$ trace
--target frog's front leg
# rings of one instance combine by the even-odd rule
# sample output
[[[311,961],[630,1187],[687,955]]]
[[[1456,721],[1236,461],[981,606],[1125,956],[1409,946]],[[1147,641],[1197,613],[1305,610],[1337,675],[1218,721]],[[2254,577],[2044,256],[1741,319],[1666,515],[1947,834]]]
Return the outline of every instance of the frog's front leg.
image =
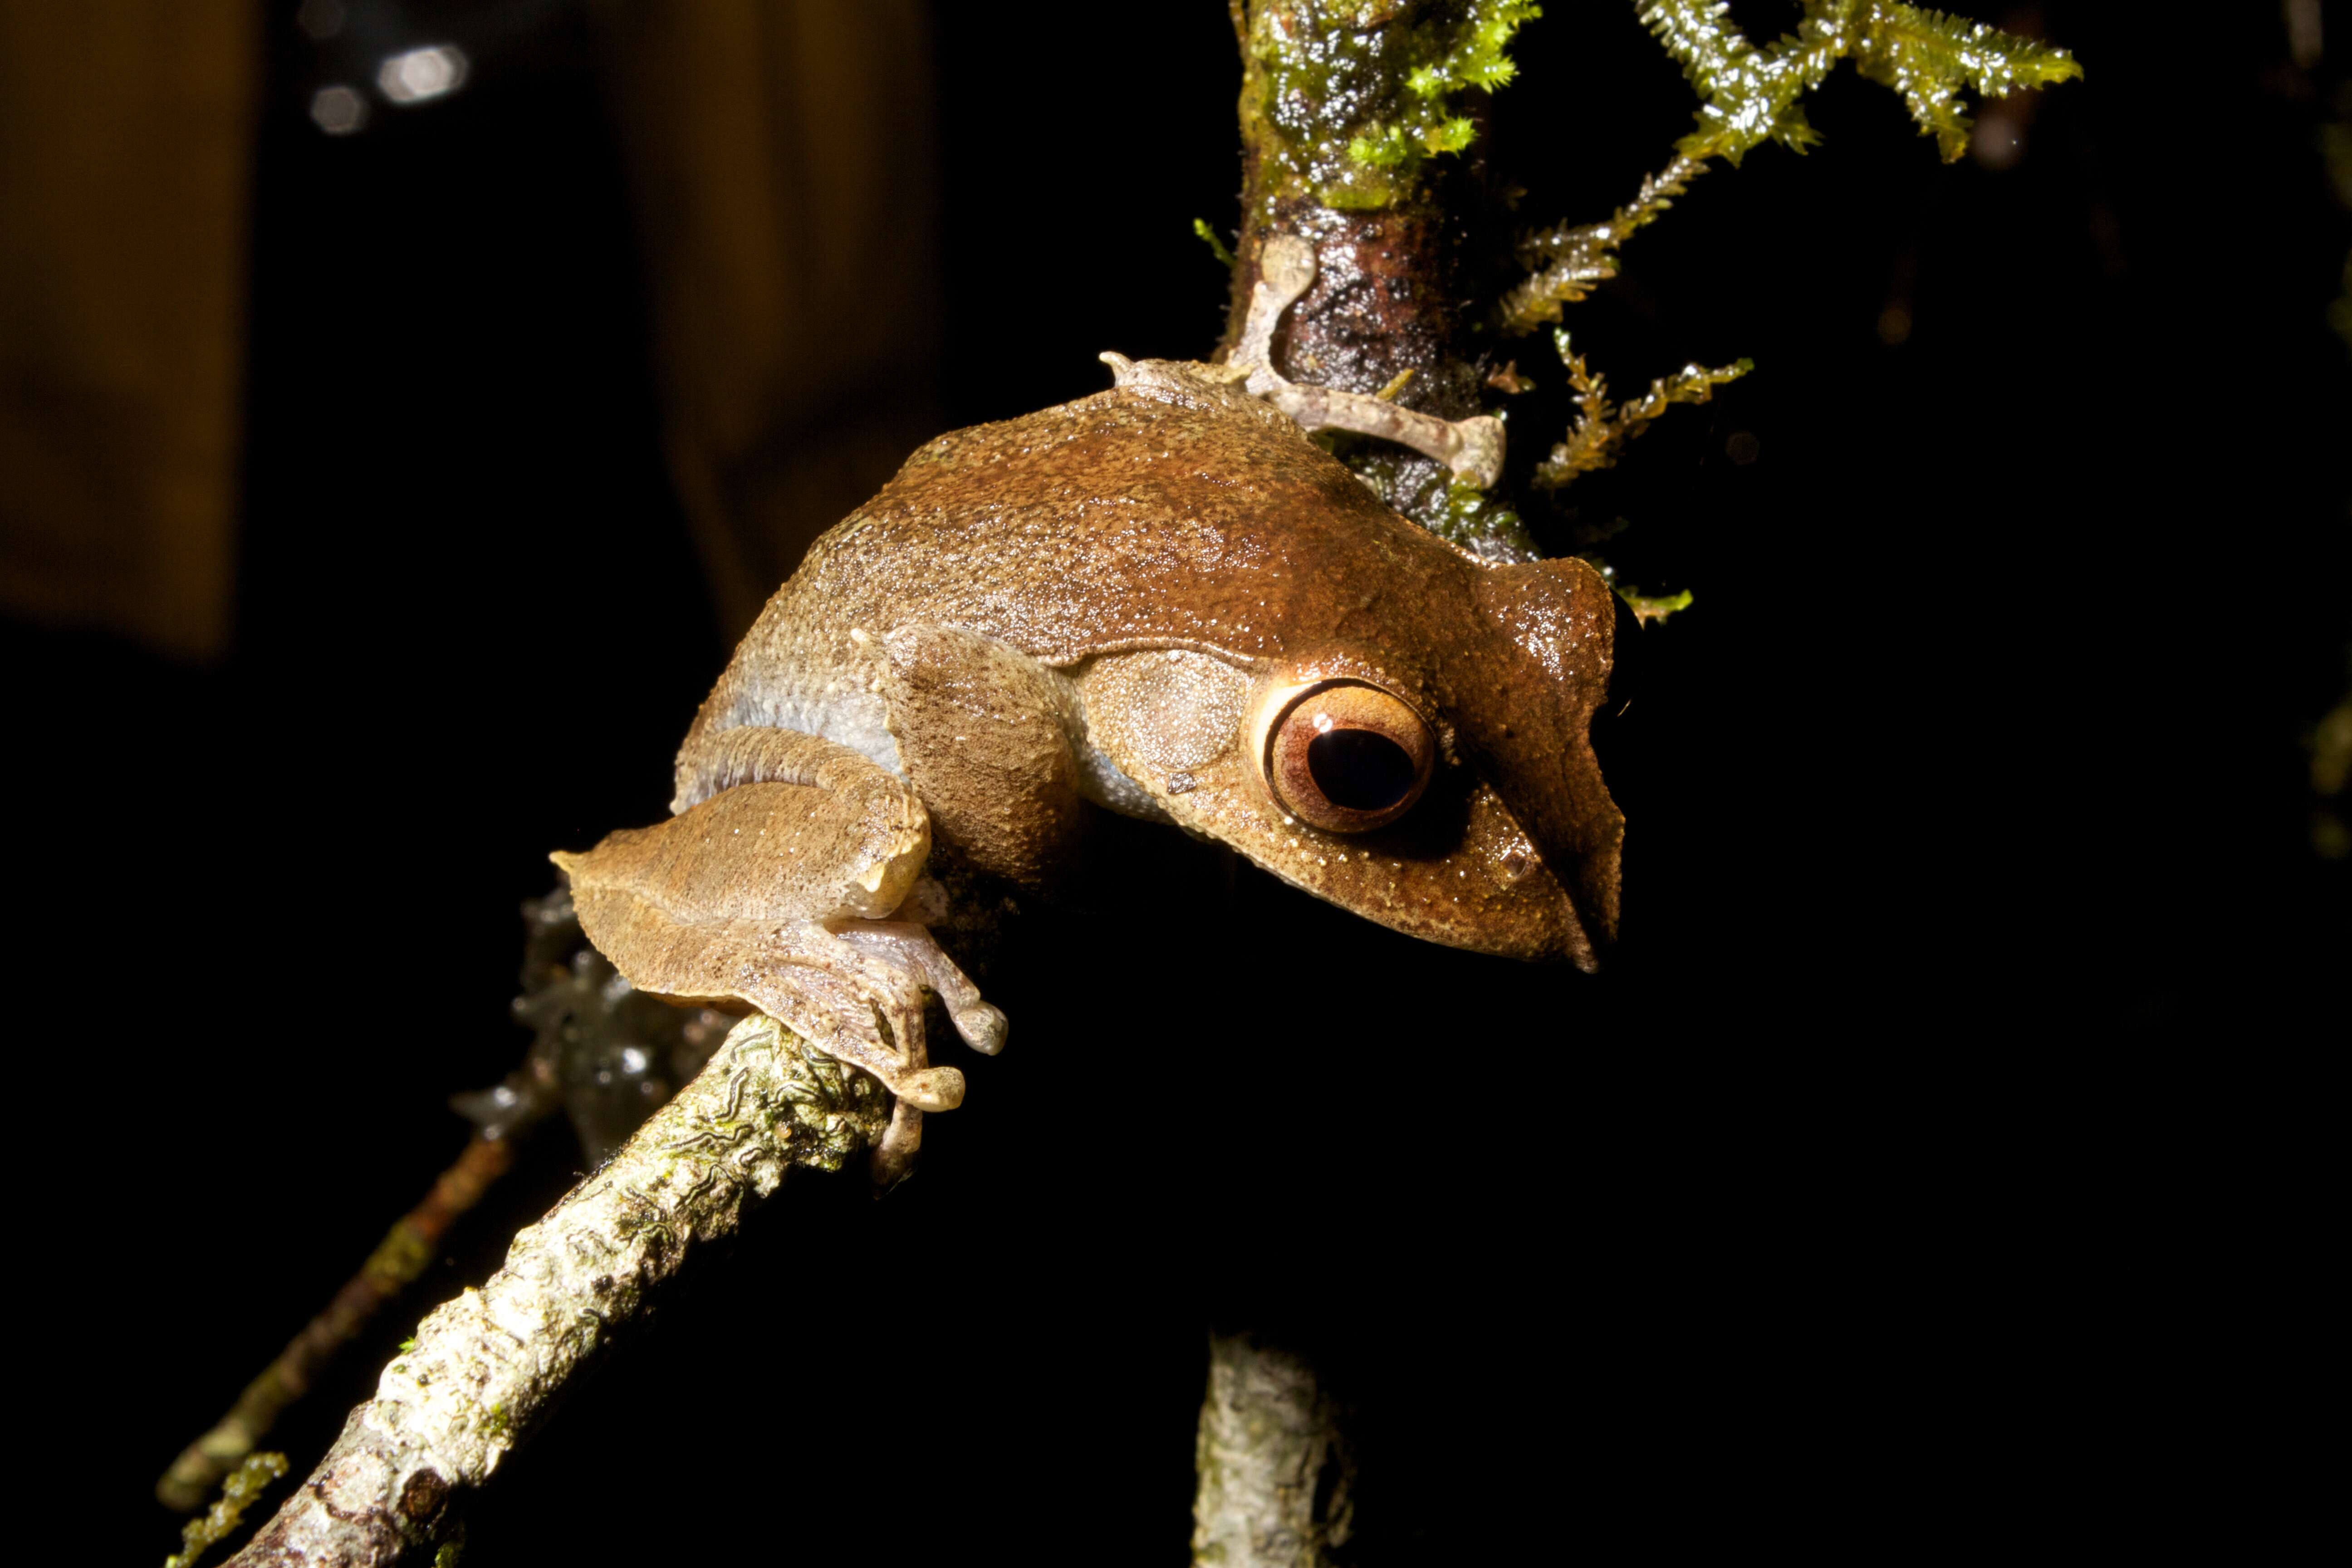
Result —
[[[964,1093],[961,1072],[927,1064],[922,1017],[924,987],[939,993],[961,1035],[984,1052],[1002,1048],[1005,1023],[919,924],[884,920],[908,901],[929,850],[929,816],[911,787],[866,757],[817,737],[773,729],[741,729],[696,736],[681,759],[680,773],[704,781],[693,804],[659,826],[614,833],[588,853],[552,857],[569,876],[584,932],[638,988],[680,999],[740,1001],[780,1019],[821,1049],[872,1073],[898,1099],[891,1130],[877,1152],[877,1174],[898,1174],[919,1141],[919,1111],[953,1108]]]

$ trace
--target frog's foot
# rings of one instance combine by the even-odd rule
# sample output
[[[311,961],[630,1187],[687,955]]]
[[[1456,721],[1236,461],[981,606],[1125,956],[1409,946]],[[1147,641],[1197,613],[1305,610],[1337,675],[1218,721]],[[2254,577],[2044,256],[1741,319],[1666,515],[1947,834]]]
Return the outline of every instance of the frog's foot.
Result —
[[[1002,1011],[982,1000],[977,988],[940,948],[921,921],[945,918],[944,897],[937,884],[925,878],[896,913],[903,919],[882,921],[835,918],[825,924],[836,938],[875,961],[919,978],[921,984],[939,996],[959,1034],[975,1049],[992,1056],[1003,1047],[1008,1025]],[[871,1156],[871,1174],[878,1190],[887,1190],[908,1173],[920,1145],[922,1111],[903,1095],[895,1101],[891,1121]],[[908,1027],[921,1028],[919,1014]]]
[[[973,1048],[990,1055],[1002,1049],[1007,1032],[1003,1013],[988,1004],[923,926],[915,922],[837,919],[785,927],[770,936],[738,992],[800,1033],[816,1048],[873,1074],[896,1096],[892,1118],[870,1161],[875,1182],[886,1190],[907,1173],[920,1145],[922,1112],[951,1109],[961,1101],[965,1081],[957,1068],[928,1066],[922,994],[926,988],[939,995],[959,1033]]]
[[[1002,1016],[978,1000],[976,992],[919,928],[853,921],[789,922],[762,931],[757,940],[735,947],[739,966],[730,991],[800,1033],[814,1047],[872,1074],[905,1106],[917,1111],[952,1110],[964,1097],[964,1076],[954,1068],[929,1066],[923,1018],[923,990],[929,978],[925,966],[905,952],[918,942],[929,947],[951,980],[956,994],[946,997],[952,1016],[971,1018],[976,1028],[993,1016],[1001,1032]],[[876,936],[866,927],[880,927],[887,934]]]
[[[992,1057],[1003,1050],[1009,1027],[1003,1012],[982,1000],[977,988],[937,943],[924,925],[909,921],[835,921],[828,928],[845,942],[877,959],[915,974],[942,1003],[959,1034],[973,1050]]]
[[[681,752],[678,815],[654,827],[615,832],[586,854],[553,857],[570,878],[574,905],[588,938],[635,986],[678,999],[735,998],[778,1019],[823,1052],[872,1074],[898,1099],[892,1128],[877,1157],[885,1173],[901,1169],[919,1135],[920,1112],[954,1108],[965,1091],[961,1071],[928,1063],[924,1037],[924,990],[938,992],[962,1035],[985,1052],[1002,1045],[1005,1023],[916,921],[888,916],[943,915],[938,889],[920,877],[929,847],[929,815],[910,786],[854,751],[815,736],[778,730],[732,730],[692,739]]]
[[[1171,374],[1242,379],[1247,395],[1266,400],[1306,431],[1336,429],[1368,435],[1407,446],[1446,465],[1455,478],[1481,489],[1491,489],[1500,477],[1505,453],[1504,427],[1498,417],[1482,415],[1461,420],[1447,420],[1403,407],[1392,400],[1397,386],[1377,395],[1292,383],[1274,369],[1273,341],[1285,312],[1313,286],[1318,271],[1316,249],[1308,240],[1295,235],[1276,235],[1265,240],[1241,334],[1223,366],[1169,366],[1160,362],[1131,363],[1118,353],[1099,356],[1112,366],[1117,385],[1164,384]]]

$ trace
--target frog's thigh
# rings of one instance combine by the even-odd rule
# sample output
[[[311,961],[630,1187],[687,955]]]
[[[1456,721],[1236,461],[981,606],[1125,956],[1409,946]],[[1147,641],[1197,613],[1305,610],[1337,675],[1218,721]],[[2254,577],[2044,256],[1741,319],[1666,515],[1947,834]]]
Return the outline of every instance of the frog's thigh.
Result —
[[[865,918],[896,906],[919,874],[929,847],[921,810],[903,784],[872,763],[857,759],[876,777],[842,788],[766,782],[737,784],[656,827],[616,832],[586,854],[553,857],[570,877],[583,929],[597,948],[639,988],[680,998],[733,998],[775,1016],[828,1051],[871,1071],[901,1098],[925,1109],[945,1108],[961,1098],[961,1075],[950,1068],[927,1069],[922,1040],[920,974],[835,935],[822,922]],[[872,1018],[877,1008],[888,1022],[892,1042],[886,1042]]]
[[[877,806],[871,795],[790,784],[757,783],[737,785],[654,827],[614,832],[585,855],[558,857],[576,887],[624,887],[688,924],[739,919],[757,921],[876,918],[896,909],[920,872],[929,847],[919,803],[908,819]]]
[[[860,753],[817,736],[776,728],[743,727],[695,733],[680,751],[673,821],[649,833],[667,833],[689,821],[704,824],[691,835],[666,839],[678,854],[698,858],[688,872],[696,885],[713,889],[744,884],[755,907],[743,911],[761,915],[793,913],[803,918],[880,918],[902,902],[929,855],[929,817],[915,787]],[[617,834],[598,847],[598,855],[634,835]],[[791,900],[790,910],[772,900]],[[805,798],[776,791],[804,791]]]
[[[1054,881],[1076,847],[1086,812],[1071,736],[1077,723],[1070,696],[1052,669],[998,641],[956,628],[919,625],[898,628],[883,640],[890,662],[885,682],[887,722],[910,783],[927,807],[937,840],[974,868],[1032,888]]]

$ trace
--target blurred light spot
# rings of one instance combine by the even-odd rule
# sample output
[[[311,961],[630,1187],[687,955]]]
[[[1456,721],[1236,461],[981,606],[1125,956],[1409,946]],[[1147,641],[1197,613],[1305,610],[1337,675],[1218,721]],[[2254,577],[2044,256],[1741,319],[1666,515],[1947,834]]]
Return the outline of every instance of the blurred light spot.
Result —
[[[359,93],[348,86],[335,85],[321,89],[314,95],[310,110],[311,118],[322,132],[336,136],[352,134],[364,128],[368,114],[368,106]]]
[[[2027,153],[2027,132],[2037,110],[2039,95],[2030,90],[2021,90],[1984,101],[1969,138],[1969,154],[1979,166],[1997,172],[2017,167]]]
[[[1971,154],[1980,165],[1998,171],[2013,167],[2022,159],[2024,148],[2023,137],[2012,133],[2003,134],[1997,121],[1988,121],[1976,127],[1971,138]]]
[[[1760,440],[1751,432],[1743,430],[1734,432],[1726,442],[1726,452],[1730,461],[1738,466],[1747,466],[1756,461],[1760,454]]]
[[[2314,812],[2311,822],[2311,845],[2315,855],[2326,860],[2341,860],[2352,857],[2352,829],[2348,829],[2341,817],[2330,811],[2320,810]]]
[[[295,19],[297,27],[313,41],[323,41],[340,35],[346,22],[346,9],[341,0],[302,0]]]
[[[1887,346],[1898,346],[1906,342],[1912,331],[1913,321],[1907,306],[1899,301],[1887,304],[1880,313],[1876,325],[1877,335],[1882,343]]]
[[[2285,0],[2283,6],[2291,55],[2296,67],[2307,71],[2318,66],[2324,57],[2324,37],[2320,0]]]
[[[468,61],[455,45],[438,45],[414,49],[385,58],[377,75],[377,86],[394,103],[404,105],[428,101],[457,90],[465,81]]]

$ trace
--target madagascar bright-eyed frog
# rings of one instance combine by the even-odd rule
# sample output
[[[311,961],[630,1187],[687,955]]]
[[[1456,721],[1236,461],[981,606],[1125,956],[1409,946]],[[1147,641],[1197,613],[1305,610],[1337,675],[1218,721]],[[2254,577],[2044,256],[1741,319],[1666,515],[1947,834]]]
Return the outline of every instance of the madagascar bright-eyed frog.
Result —
[[[739,647],[678,752],[670,821],[611,836],[587,854],[561,854],[585,933],[635,985],[683,999],[732,999],[769,1013],[892,1089],[899,1109],[877,1168],[903,1168],[926,1111],[961,1101],[961,1072],[927,1064],[921,992],[933,991],[971,1047],[999,1050],[1005,1021],[930,939],[938,888],[921,874],[934,854],[1034,889],[1066,872],[1087,813],[1099,808],[1165,821],[1227,845],[1291,884],[1405,932],[1466,949],[1591,966],[1615,928],[1621,816],[1604,786],[1587,733],[1612,666],[1612,594],[1580,561],[1490,565],[1399,517],[1231,370],[1111,357],[1118,374],[1113,390],[1027,416],[946,435],[917,452],[876,499],[819,539]]]

